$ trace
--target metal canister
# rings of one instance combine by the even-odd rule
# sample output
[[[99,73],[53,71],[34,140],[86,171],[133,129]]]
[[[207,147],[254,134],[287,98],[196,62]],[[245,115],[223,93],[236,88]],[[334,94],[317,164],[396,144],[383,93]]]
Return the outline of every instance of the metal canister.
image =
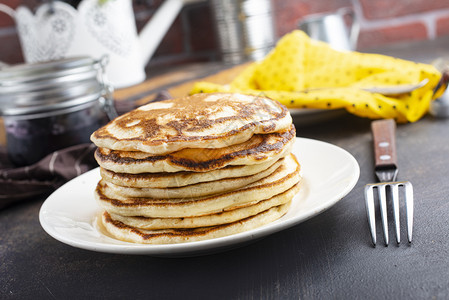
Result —
[[[271,0],[213,0],[212,5],[220,47],[222,59],[225,63],[234,64],[240,63],[249,60],[261,60],[274,47],[276,40],[272,10]]]
[[[117,116],[114,106],[112,94],[112,87],[108,84],[104,75],[104,69],[108,59],[95,60],[88,57],[78,57],[33,64],[23,64],[0,69],[0,114],[2,118],[5,132],[7,153],[11,161],[18,166],[29,165],[38,161],[48,154],[60,149],[74,145],[89,142],[91,133]]]

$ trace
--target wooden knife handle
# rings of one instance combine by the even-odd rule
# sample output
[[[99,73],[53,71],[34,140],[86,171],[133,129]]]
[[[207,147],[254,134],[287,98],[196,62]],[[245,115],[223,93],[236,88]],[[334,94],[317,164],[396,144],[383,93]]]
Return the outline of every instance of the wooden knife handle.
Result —
[[[371,128],[373,136],[375,159],[375,166],[389,166],[393,165],[396,166],[397,162],[395,133],[396,131],[396,124],[394,120],[390,119],[384,120],[376,120],[371,123]]]

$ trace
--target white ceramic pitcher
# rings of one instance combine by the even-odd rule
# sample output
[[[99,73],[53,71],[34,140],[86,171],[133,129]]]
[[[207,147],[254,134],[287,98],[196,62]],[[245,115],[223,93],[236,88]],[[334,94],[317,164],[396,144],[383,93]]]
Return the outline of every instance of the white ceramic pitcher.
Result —
[[[58,1],[45,3],[39,6],[34,14],[28,8],[21,6],[14,10],[0,3],[0,10],[9,15],[15,20],[24,56],[26,62],[38,62],[74,56],[88,55],[96,59],[109,55],[109,61],[106,71],[109,80],[115,88],[119,88],[137,84],[145,79],[145,67],[184,4],[184,0],[165,0],[138,36],[131,0],[113,0],[102,3],[97,0],[82,0],[76,9],[67,3]]]

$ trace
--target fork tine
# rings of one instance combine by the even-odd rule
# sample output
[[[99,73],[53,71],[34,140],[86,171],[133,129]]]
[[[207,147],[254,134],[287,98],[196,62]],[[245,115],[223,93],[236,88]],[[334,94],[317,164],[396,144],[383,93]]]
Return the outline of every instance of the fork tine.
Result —
[[[395,226],[396,240],[398,245],[400,242],[400,227],[399,208],[399,186],[397,185],[392,185],[390,186],[391,190],[391,193],[393,205],[394,220]]]
[[[373,246],[376,246],[376,239],[375,218],[375,209],[374,205],[373,186],[371,185],[366,185],[365,188],[365,199],[367,211],[368,218],[370,227],[370,231],[372,239]]]
[[[379,203],[384,237],[385,242],[385,246],[388,246],[389,241],[388,228],[387,205],[387,193],[391,198],[393,206],[394,220],[395,224],[396,240],[399,245],[400,241],[400,214],[399,199],[400,201],[399,192],[405,199],[407,230],[409,244],[412,240],[413,219],[414,207],[413,187],[410,182],[406,181],[402,182],[390,182],[374,184],[369,184],[365,185],[365,199],[368,218],[373,245],[376,246],[376,230],[375,217],[374,190],[377,189]]]
[[[386,189],[385,185],[382,184],[378,186],[378,191],[380,207],[382,224],[384,236],[385,244],[387,246],[389,242],[388,229],[387,206],[386,208]]]
[[[413,188],[411,183],[410,182],[406,182],[404,183],[405,191],[406,211],[407,231],[409,244],[412,240],[413,220],[414,205],[413,192]]]

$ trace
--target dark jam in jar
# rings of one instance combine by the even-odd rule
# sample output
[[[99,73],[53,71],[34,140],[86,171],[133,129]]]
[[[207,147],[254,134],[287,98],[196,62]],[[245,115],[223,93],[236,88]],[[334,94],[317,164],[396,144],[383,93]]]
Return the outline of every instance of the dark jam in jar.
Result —
[[[106,58],[98,60],[88,57],[73,57],[51,61],[11,66],[0,70],[0,115],[3,119],[6,136],[6,149],[11,162],[17,166],[26,166],[37,162],[52,152],[75,145],[90,142],[90,135],[96,130],[117,116],[112,95],[112,87],[108,84],[105,76]]]
[[[91,102],[88,106],[81,109],[66,111],[58,111],[35,117],[31,116],[27,116],[27,118],[5,117],[4,119],[7,141],[7,151],[10,161],[17,166],[23,166],[33,164],[54,151],[75,145],[90,142],[90,134],[107,123],[110,120],[104,110],[98,102]]]

